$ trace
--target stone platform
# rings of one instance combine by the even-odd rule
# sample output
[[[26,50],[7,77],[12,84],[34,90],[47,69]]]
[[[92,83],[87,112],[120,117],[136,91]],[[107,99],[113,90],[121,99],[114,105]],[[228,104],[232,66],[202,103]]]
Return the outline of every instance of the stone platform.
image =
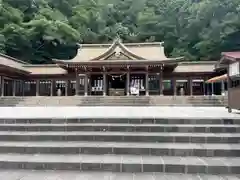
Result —
[[[150,107],[134,107],[122,106],[116,107],[118,106],[111,107],[107,106],[101,107],[102,106],[95,107],[89,106],[91,107],[64,107],[0,107],[0,118],[12,118],[16,119],[27,118],[84,118],[184,118],[182,119],[189,118],[196,118],[200,119],[207,118],[240,118],[240,111],[235,111],[232,113],[228,113],[227,109],[223,107],[172,107],[166,106],[156,107],[158,106]]]

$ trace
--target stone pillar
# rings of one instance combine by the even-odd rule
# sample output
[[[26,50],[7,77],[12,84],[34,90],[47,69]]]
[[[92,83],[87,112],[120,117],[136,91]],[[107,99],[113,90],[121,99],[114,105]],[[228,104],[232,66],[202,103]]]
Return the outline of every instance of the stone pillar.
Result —
[[[161,65],[160,69],[159,78],[159,84],[160,92],[159,93],[161,97],[163,94],[163,68]]]
[[[173,95],[176,96],[177,94],[176,81],[176,79],[174,78],[172,79],[173,89]]]
[[[211,87],[212,91],[211,92],[213,97],[214,93],[214,83],[211,83]]]
[[[40,80],[36,80],[36,96],[39,96],[40,84]]]
[[[193,82],[192,78],[189,78],[188,81],[189,86],[189,90],[190,96],[193,96]]]
[[[65,96],[68,96],[69,84],[69,80],[66,80],[65,83]]]
[[[88,96],[88,76],[89,75],[85,74],[84,81],[84,96]]]
[[[149,77],[148,70],[145,75],[145,90],[146,94],[144,95],[149,96],[149,80],[148,82]]]
[[[127,75],[126,79],[127,77],[126,82],[126,88],[127,96],[131,95],[130,94],[130,73],[128,70]]]
[[[221,95],[224,96],[225,94],[225,86],[224,81],[221,81]]]
[[[4,77],[2,76],[0,80],[1,80],[0,84],[1,82],[1,96],[4,96]]]
[[[106,73],[103,73],[103,96],[106,96],[107,86],[107,78],[106,80],[107,76],[106,78]]]
[[[79,93],[80,89],[79,91],[80,85],[80,80],[79,75],[77,71],[77,68],[76,70],[76,81],[75,88],[76,86],[75,91],[75,96],[78,96],[79,94]]]
[[[16,96],[16,80],[12,80],[13,86],[13,90],[12,88],[13,94],[11,95]]]

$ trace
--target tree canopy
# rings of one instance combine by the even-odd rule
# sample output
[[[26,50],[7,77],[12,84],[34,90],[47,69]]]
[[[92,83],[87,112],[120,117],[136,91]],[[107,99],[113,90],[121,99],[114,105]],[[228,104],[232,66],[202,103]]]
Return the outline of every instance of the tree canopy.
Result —
[[[119,37],[125,42],[140,42],[163,41],[167,56],[185,56],[186,59],[193,61],[214,60],[218,59],[222,51],[240,50],[240,0],[0,0],[0,52],[4,53],[31,63],[51,63],[51,58],[69,59],[75,56],[77,51],[78,43],[104,43],[112,41],[114,38]]]

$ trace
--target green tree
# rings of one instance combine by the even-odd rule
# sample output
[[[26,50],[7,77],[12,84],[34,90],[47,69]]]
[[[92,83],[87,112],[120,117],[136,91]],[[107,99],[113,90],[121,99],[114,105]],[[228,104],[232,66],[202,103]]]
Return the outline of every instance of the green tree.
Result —
[[[240,5],[239,0],[137,0],[47,0],[0,0],[0,52],[6,53],[11,56],[33,63],[51,63],[51,58],[69,59],[75,56],[77,51],[77,43],[102,43],[111,42],[117,35],[125,42],[138,42],[161,41],[165,41],[165,48],[167,56],[185,56],[186,59],[194,61],[205,60],[217,60],[223,51],[239,50],[240,26]]]

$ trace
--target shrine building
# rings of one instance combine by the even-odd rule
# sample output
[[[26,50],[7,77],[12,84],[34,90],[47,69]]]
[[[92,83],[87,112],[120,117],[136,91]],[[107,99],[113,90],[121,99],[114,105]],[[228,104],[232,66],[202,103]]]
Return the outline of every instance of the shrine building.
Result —
[[[79,45],[78,53],[72,60],[64,60],[52,59],[53,64],[39,65],[33,65],[5,55],[0,54],[0,95],[3,96],[93,96],[131,96],[131,87],[138,87],[140,96],[150,96],[155,95],[174,96],[183,95],[187,96],[208,95],[219,95],[223,94],[226,88],[226,82],[223,81],[219,82],[206,83],[207,79],[225,74],[226,70],[220,67],[216,67],[216,61],[188,62],[183,57],[171,58],[166,57],[164,50],[163,43],[159,42],[135,43],[123,43],[119,40],[115,40],[112,44],[85,44]]]

